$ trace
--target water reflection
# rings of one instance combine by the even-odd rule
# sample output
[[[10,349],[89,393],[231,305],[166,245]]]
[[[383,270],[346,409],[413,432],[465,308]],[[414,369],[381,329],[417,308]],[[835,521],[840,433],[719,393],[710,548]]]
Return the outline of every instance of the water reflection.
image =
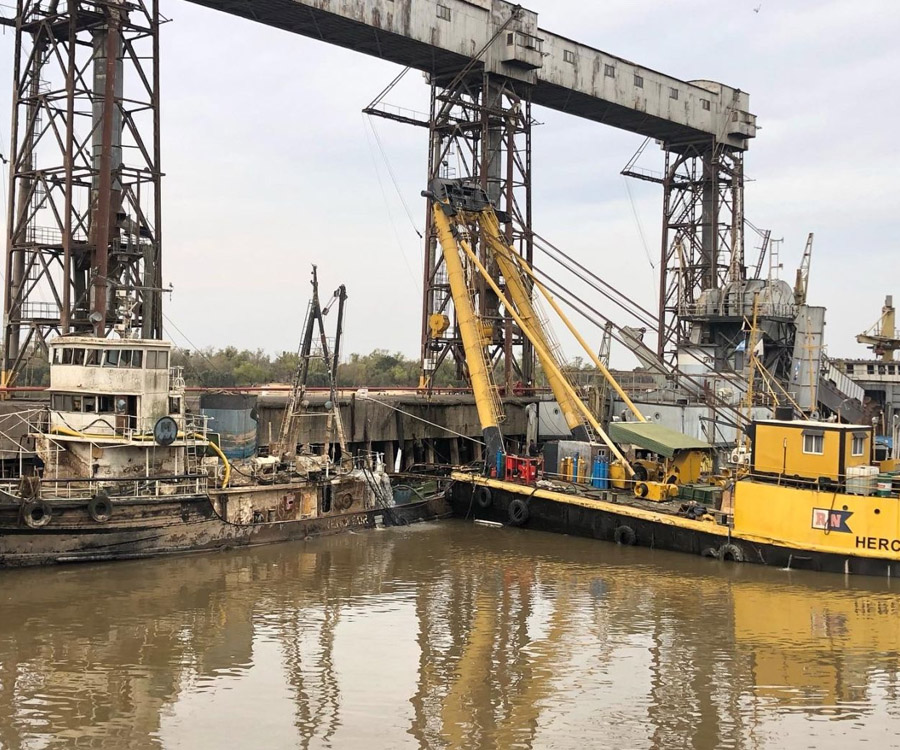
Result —
[[[489,530],[453,523],[275,546],[251,551],[165,560],[3,573],[0,639],[0,747],[14,749],[88,747],[409,747],[413,748],[780,747],[795,739],[821,747],[895,735],[900,727],[897,705],[900,644],[900,601],[891,582],[768,570],[530,532]]]

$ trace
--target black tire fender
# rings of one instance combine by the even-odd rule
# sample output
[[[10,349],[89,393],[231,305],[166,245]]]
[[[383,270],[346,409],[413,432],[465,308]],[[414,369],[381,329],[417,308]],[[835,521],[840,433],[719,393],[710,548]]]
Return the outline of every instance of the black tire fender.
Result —
[[[731,542],[720,547],[718,551],[718,558],[723,561],[742,563],[745,559],[743,551],[741,547]]]
[[[492,503],[492,494],[490,488],[485,486],[478,486],[475,490],[475,501],[477,506],[482,509],[487,509],[491,507]]]
[[[705,547],[700,553],[702,557],[709,558],[718,558],[718,550],[714,547]]]
[[[22,517],[25,524],[30,528],[41,528],[45,526],[50,522],[52,513],[49,504],[42,500],[38,499],[33,499],[26,502],[22,505]]]
[[[526,523],[530,514],[526,501],[520,498],[515,498],[509,503],[508,510],[509,524],[513,526],[520,526]]]
[[[613,536],[615,542],[620,545],[631,546],[636,543],[636,534],[632,528],[626,525],[622,525],[615,528]]]
[[[110,519],[113,511],[113,506],[108,496],[104,492],[99,492],[88,502],[88,513],[95,522],[104,523]]]

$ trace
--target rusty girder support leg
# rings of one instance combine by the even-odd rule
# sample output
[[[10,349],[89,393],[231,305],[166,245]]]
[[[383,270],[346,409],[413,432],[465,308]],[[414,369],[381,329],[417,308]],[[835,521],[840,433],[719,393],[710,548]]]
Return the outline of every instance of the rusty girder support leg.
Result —
[[[432,80],[428,185],[435,178],[467,179],[482,185],[504,219],[504,231],[509,241],[530,264],[533,259],[531,192],[531,112],[527,85],[490,74],[474,72],[449,88],[446,80]],[[422,360],[421,388],[431,390],[437,369],[449,359],[457,364],[457,378],[465,377],[463,346],[456,324],[446,271],[432,221],[432,207],[429,199],[426,220],[421,346]],[[493,292],[479,281],[475,290],[476,311],[490,328],[492,359],[502,370],[506,387],[510,388],[517,380],[527,387],[534,383],[534,349],[507,314],[503,314]],[[479,256],[484,257],[480,238],[474,237],[472,243]]]
[[[3,384],[13,384],[26,362],[54,336],[72,331],[107,336],[118,323],[122,331],[137,327],[148,339],[161,337],[160,203],[158,51],[159,14],[156,0],[97,4],[70,0],[42,4],[37,0],[19,0],[16,10],[13,95],[4,324]],[[117,304],[129,314],[117,318]]]

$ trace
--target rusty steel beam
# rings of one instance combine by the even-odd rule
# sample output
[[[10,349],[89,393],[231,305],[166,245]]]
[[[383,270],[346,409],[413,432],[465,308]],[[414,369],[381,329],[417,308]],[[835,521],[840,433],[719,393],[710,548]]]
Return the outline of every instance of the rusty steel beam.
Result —
[[[108,336],[118,325],[122,331],[139,328],[147,339],[161,336],[160,219],[158,5],[143,2],[65,0],[47,5],[34,0],[19,0],[16,7],[6,269],[4,304],[2,385],[13,385],[27,360],[54,335],[78,332]]]

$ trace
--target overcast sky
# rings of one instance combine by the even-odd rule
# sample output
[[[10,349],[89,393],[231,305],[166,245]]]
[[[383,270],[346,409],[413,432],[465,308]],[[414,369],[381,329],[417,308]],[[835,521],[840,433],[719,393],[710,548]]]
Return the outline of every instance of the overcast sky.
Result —
[[[397,66],[180,1],[163,0],[163,13],[174,20],[162,28],[162,133],[164,181],[164,277],[176,289],[166,305],[168,335],[177,345],[249,347],[277,351],[296,348],[306,307],[310,263],[318,263],[325,293],[345,282],[349,293],[345,352],[385,348],[419,356],[422,244],[413,228],[423,225],[427,132],[382,120],[370,122],[360,111],[400,71]],[[541,27],[685,80],[710,78],[747,91],[761,129],[747,156],[746,217],[783,240],[783,278],[792,281],[808,232],[816,232],[809,303],[828,305],[827,343],[832,356],[866,354],[853,337],[876,320],[886,293],[900,298],[897,124],[900,120],[900,2],[893,0],[606,0],[602,3],[567,0],[532,0],[523,4],[538,13]],[[661,187],[631,181],[632,202],[620,172],[643,138],[535,107],[534,174],[534,228],[646,305],[654,308],[662,206]],[[0,152],[8,154],[12,34],[6,29],[0,37]],[[412,73],[385,101],[426,112],[428,90],[420,74]],[[662,153],[649,149],[641,164],[659,170]],[[747,257],[755,259],[757,239],[748,234]],[[636,364],[620,352],[616,365]],[[599,342],[599,332],[585,329],[592,341]]]

